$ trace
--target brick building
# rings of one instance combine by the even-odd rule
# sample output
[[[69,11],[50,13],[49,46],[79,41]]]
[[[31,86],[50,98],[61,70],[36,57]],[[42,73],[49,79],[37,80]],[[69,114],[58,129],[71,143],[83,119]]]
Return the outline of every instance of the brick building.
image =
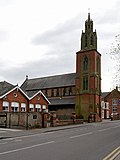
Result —
[[[54,76],[38,78],[30,79],[29,80],[27,75],[25,80],[21,87],[24,92],[28,94],[36,92],[40,90],[41,90],[48,99],[50,102],[49,107],[49,111],[53,111],[53,110],[57,112],[57,114],[64,115],[72,115],[72,112],[75,112],[75,95],[76,97],[75,88],[75,82],[76,74],[74,73],[70,73],[72,74],[67,74]]]
[[[109,92],[102,94],[103,100],[105,104],[109,104],[105,106],[104,109],[105,111],[106,109],[109,110],[109,118],[114,115],[120,115],[120,90],[119,92],[118,87],[115,88],[115,89],[110,92]],[[105,117],[103,118],[106,118],[106,114]]]
[[[81,40],[81,49],[76,54],[76,72],[74,73],[45,77],[39,78],[29,79],[27,75],[26,79],[21,86],[21,89],[27,94],[41,90],[49,100],[50,102],[49,106],[49,110],[54,110],[58,113],[56,114],[67,115],[72,115],[72,112],[76,112],[77,116],[80,117],[84,117],[85,120],[87,120],[89,116],[89,114],[94,114],[98,119],[101,118],[101,55],[97,50],[97,33],[93,31],[93,22],[90,17],[90,13],[88,13],[88,18],[85,22],[85,32],[82,31]]]
[[[28,94],[23,91],[18,85],[15,86],[5,81],[4,82],[0,82],[0,112],[35,112],[44,110],[48,111],[48,104],[50,103],[49,101],[44,95],[41,91],[33,92],[35,93],[30,93]]]

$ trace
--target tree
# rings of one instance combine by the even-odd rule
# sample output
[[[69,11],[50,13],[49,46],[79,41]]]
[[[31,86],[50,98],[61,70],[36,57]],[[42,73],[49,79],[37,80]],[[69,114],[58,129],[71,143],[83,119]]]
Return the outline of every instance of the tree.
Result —
[[[113,76],[113,86],[119,86],[120,88],[120,34],[118,34],[115,38],[115,44],[112,44],[110,51],[110,55],[111,57],[115,62],[115,72]]]

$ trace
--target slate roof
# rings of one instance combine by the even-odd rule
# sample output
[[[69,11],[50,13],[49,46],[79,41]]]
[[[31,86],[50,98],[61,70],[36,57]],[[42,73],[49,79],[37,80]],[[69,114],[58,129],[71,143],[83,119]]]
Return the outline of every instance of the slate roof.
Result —
[[[103,98],[104,98],[111,92],[103,92],[101,93],[102,97]]]
[[[34,90],[36,91],[24,91],[26,95],[30,98],[34,96],[38,91],[39,90]]]
[[[67,105],[74,104],[75,106],[75,97],[63,97],[65,98],[61,97],[63,98],[58,97],[56,98],[48,98],[51,104],[54,105]]]
[[[14,88],[15,86],[5,81],[1,82],[0,83],[0,96],[1,96],[5,94]]]
[[[30,79],[26,79],[24,82],[21,86],[22,90],[27,91],[32,90],[30,91],[34,90],[38,90],[52,88],[62,87],[69,86],[75,86],[75,83],[76,73],[72,73],[68,74],[58,75],[53,76],[38,78]]]

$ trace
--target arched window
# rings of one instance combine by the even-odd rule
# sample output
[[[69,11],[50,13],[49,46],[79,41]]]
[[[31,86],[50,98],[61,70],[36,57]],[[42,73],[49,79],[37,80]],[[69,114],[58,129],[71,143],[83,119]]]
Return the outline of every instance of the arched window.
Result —
[[[93,39],[93,35],[91,35],[90,40],[90,44],[93,45],[94,41]]]
[[[56,96],[59,96],[59,88],[57,88],[56,92]]]
[[[66,96],[66,88],[64,88],[63,91],[63,96]]]
[[[87,35],[85,35],[85,47],[87,47]]]
[[[97,58],[97,62],[96,69],[99,74],[100,66],[100,62],[99,58]]]
[[[86,71],[88,70],[88,59],[85,55],[83,62],[83,70]]]
[[[93,32],[93,24],[91,24],[91,29]]]
[[[51,93],[51,97],[55,96],[54,95],[54,90],[52,88]]]
[[[87,23],[85,23],[85,29],[87,32]]]
[[[69,91],[69,95],[72,95],[72,88],[70,88]]]
[[[83,90],[88,90],[88,76],[84,76],[83,79]]]

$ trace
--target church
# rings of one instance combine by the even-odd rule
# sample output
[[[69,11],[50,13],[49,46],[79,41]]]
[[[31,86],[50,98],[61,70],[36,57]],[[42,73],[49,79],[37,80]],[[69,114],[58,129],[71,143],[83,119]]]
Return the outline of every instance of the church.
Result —
[[[71,115],[74,111],[79,118],[83,117],[86,121],[87,120],[90,114],[94,114],[99,119],[101,119],[101,55],[97,50],[97,35],[96,31],[97,30],[93,31],[93,21],[90,17],[90,13],[88,13],[88,17],[86,21],[85,22],[85,31],[82,31],[81,38],[81,48],[80,50],[76,52],[76,72],[67,74],[57,75],[47,77],[43,77],[31,79],[30,80],[28,76],[27,75],[25,80],[21,86],[21,88],[27,95],[34,94],[36,94],[40,89],[50,102],[48,107],[49,111],[55,111],[59,115]]]

